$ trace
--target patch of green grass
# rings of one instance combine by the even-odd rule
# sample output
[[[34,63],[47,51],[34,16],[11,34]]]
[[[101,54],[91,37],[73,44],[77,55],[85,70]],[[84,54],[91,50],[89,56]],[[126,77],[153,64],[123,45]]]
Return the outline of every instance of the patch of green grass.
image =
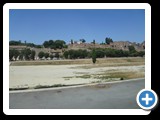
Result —
[[[59,84],[55,84],[53,85],[38,85],[33,88],[36,89],[47,88],[58,87],[62,87],[67,85]]]
[[[91,75],[83,75],[81,76],[76,76],[76,78],[85,78],[83,79],[91,78]]]
[[[93,81],[90,83],[100,83],[102,81],[99,80],[97,81]]]

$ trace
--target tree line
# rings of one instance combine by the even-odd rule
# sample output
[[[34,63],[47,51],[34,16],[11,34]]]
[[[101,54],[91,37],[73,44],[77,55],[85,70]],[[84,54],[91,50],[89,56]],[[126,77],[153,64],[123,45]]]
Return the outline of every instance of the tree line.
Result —
[[[139,57],[137,56],[142,57],[146,54],[145,53],[144,51],[139,51],[139,52],[135,50],[134,46],[129,46],[129,51],[120,50],[108,48],[94,48],[89,51],[80,49],[78,50],[69,50],[64,52],[63,56],[67,59],[73,59],[88,58],[92,58],[93,56],[97,58],[112,57]]]
[[[44,41],[42,45],[37,45],[33,43],[27,43],[27,41],[21,42],[21,40],[15,41],[17,40],[11,40],[10,42],[9,40],[9,45],[14,45],[21,46],[19,45],[25,46],[37,48],[42,48],[42,47],[54,49],[59,49],[66,48],[69,46],[67,46],[65,41],[63,40],[52,40]],[[105,43],[102,44],[109,44],[113,42],[114,41],[110,38],[106,37],[105,39]],[[84,43],[87,41],[85,39],[79,39],[79,41],[82,41],[80,42]],[[95,44],[95,40],[94,39],[92,43],[91,41],[91,43]],[[71,39],[71,44],[73,44],[73,39]]]
[[[10,51],[9,49],[9,59],[10,61],[14,60],[18,60],[16,59],[19,58],[19,60],[25,60],[23,59],[28,60],[34,60],[35,58],[35,54],[37,53],[33,50],[28,49],[24,49],[20,51],[19,51],[15,49],[11,49]]]
[[[12,40],[10,42],[9,40],[9,45],[22,46],[32,47],[37,48],[42,48],[44,46],[40,45],[37,45],[33,43],[27,43],[26,40],[23,44],[20,39],[19,41]]]

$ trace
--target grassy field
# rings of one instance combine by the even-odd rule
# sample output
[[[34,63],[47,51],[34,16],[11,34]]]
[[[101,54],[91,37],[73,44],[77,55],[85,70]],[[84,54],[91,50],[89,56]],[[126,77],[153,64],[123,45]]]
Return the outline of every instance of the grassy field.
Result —
[[[28,66],[33,65],[63,65],[78,64],[93,64],[91,59],[77,59],[73,60],[46,60],[30,61],[15,61],[11,62],[11,66],[25,66],[30,65]],[[96,64],[94,65],[99,65],[94,67],[100,67],[102,65],[104,68],[103,64],[105,63],[106,66],[125,66],[136,65],[140,65],[144,64],[144,58],[138,57],[131,57],[127,58],[102,58],[97,59]]]

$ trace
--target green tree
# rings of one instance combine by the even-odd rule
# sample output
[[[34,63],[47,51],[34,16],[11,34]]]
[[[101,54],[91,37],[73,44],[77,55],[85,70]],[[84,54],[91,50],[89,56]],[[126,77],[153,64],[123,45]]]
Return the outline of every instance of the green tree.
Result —
[[[38,53],[38,56],[41,60],[43,58],[45,53],[42,51]]]
[[[92,54],[92,61],[95,65],[96,61],[96,54],[95,49],[93,49]]]
[[[9,50],[9,60],[12,61],[13,59],[14,54],[13,50]]]
[[[30,60],[31,52],[31,50],[29,49],[25,49],[20,52],[24,55],[25,60]]]
[[[71,44],[73,44],[73,40],[71,38]]]
[[[68,58],[69,52],[67,51],[65,51],[63,55],[67,60]]]
[[[56,40],[55,43],[56,48],[62,49],[64,47],[65,43],[65,41],[61,40]]]
[[[49,42],[48,41],[44,41],[43,46],[46,48],[50,47],[49,46]]]
[[[9,58],[12,62],[14,56],[15,59],[16,60],[20,53],[18,50],[12,49],[13,50],[9,50]]]
[[[49,45],[53,45],[54,43],[54,41],[52,40],[50,40],[48,41]]]
[[[96,50],[95,49],[96,55],[96,57],[98,58],[102,58],[106,55],[105,54],[104,50],[100,49]]]
[[[129,52],[132,54],[136,52],[135,48],[132,44],[131,46],[128,46]]]
[[[42,45],[35,45],[35,48],[42,48]]]
[[[33,50],[32,49],[30,58],[33,60],[35,60],[35,56],[36,52]]]
[[[143,51],[139,51],[138,54],[138,56],[143,57],[145,54],[145,52]]]
[[[27,43],[26,46],[31,47],[35,47],[35,44],[33,43]]]
[[[93,44],[95,44],[95,40],[93,40]]]
[[[58,58],[59,58],[60,54],[59,56],[59,53],[55,53],[55,57]]]
[[[105,43],[108,44],[112,43],[114,41],[110,38],[106,37],[105,39]]]
[[[14,56],[15,60],[16,60],[20,53],[18,50],[14,50]]]
[[[52,58],[54,57],[51,53],[50,58],[50,59],[54,59]]]
[[[84,39],[80,39],[81,42],[84,43],[87,41]]]
[[[68,48],[68,46],[66,45],[64,45],[64,48]]]
[[[9,41],[9,45],[23,45],[20,40],[18,41],[14,40],[10,40],[12,41]]]
[[[20,53],[19,58],[19,60],[23,60],[23,55],[24,54]]]
[[[123,51],[123,53],[124,57],[128,57],[129,55],[129,51]]]
[[[49,57],[49,53],[44,53],[44,57],[47,59]]]

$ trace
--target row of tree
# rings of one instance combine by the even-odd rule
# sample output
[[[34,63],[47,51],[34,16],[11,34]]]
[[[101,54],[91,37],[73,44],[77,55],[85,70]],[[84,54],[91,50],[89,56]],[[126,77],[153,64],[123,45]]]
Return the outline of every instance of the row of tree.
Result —
[[[13,50],[9,50],[9,59],[10,61],[15,60],[17,60],[17,58],[20,60],[25,60],[23,59],[28,60],[34,60],[35,58],[35,54],[37,53],[33,50],[28,49],[24,49],[21,51],[17,51],[19,50],[11,49]]]
[[[89,53],[87,50],[84,50],[81,49],[77,50],[69,50],[64,52],[63,56],[67,59],[72,59],[83,58],[87,58],[87,57]]]
[[[145,53],[144,51],[139,51],[139,52],[135,50],[134,46],[129,46],[129,51],[119,50],[108,48],[95,48],[90,51],[80,49],[78,50],[69,50],[64,52],[64,54],[63,54],[66,59],[74,59],[85,58],[89,58],[93,57],[93,56],[97,58],[112,57],[135,57],[139,56],[142,57],[146,54]]]
[[[9,40],[9,45],[23,45],[31,47],[40,48],[42,48],[44,45],[45,48],[58,49],[67,48],[66,42],[63,40],[53,40],[43,41],[45,42],[41,45],[37,45],[33,43],[27,43],[25,40],[23,44],[21,41],[22,40],[17,41],[15,40],[11,40],[10,42]],[[109,44],[114,41],[110,38],[108,37],[105,38],[105,43],[103,44]],[[79,42],[80,40],[83,44],[84,43],[87,41],[85,39],[79,39]],[[92,43],[91,41],[91,43],[95,44],[95,40],[94,39]],[[73,44],[73,39],[71,39],[71,44]]]
[[[46,53],[42,51],[40,52],[39,52],[38,56],[41,60],[43,58],[47,59],[48,58],[53,59],[54,57],[59,58],[60,57],[59,53],[57,53],[54,55],[47,53]]]
[[[21,51],[19,51],[15,49],[11,49],[10,51],[9,49],[9,59],[10,61],[17,60],[17,59],[20,60],[35,60],[35,56],[36,52],[33,50],[28,49],[24,49]],[[47,53],[46,53],[42,51],[40,52],[39,52],[38,56],[41,60],[43,57],[47,59],[49,56],[52,60],[53,58],[54,57],[59,58],[60,57],[59,53],[57,53],[54,55]]]
[[[142,57],[146,54],[145,53],[144,51],[139,51],[139,52],[135,50],[134,46],[129,46],[129,51],[119,50],[108,48],[95,48],[89,51],[80,49],[78,50],[70,50],[66,51],[63,53],[63,57],[67,59],[73,59],[90,58],[96,58],[113,57],[135,57],[139,56]],[[13,60],[16,60],[18,56],[19,58],[19,60],[34,60],[35,58],[35,54],[36,54],[34,50],[26,49],[21,50],[23,51],[20,51],[13,49],[9,51],[9,59],[11,60],[15,59]],[[54,56],[55,57],[58,58],[60,57],[59,53],[57,53],[53,56],[52,54],[50,55],[49,53],[45,53],[42,51],[40,52],[39,52],[38,56],[41,60],[44,56],[46,58],[50,57],[52,60]]]
[[[33,43],[27,43],[26,40],[23,44],[20,39],[19,41],[12,40],[10,42],[9,40],[9,45],[21,46],[25,46],[37,48],[42,48],[44,46],[40,45],[37,45]]]

